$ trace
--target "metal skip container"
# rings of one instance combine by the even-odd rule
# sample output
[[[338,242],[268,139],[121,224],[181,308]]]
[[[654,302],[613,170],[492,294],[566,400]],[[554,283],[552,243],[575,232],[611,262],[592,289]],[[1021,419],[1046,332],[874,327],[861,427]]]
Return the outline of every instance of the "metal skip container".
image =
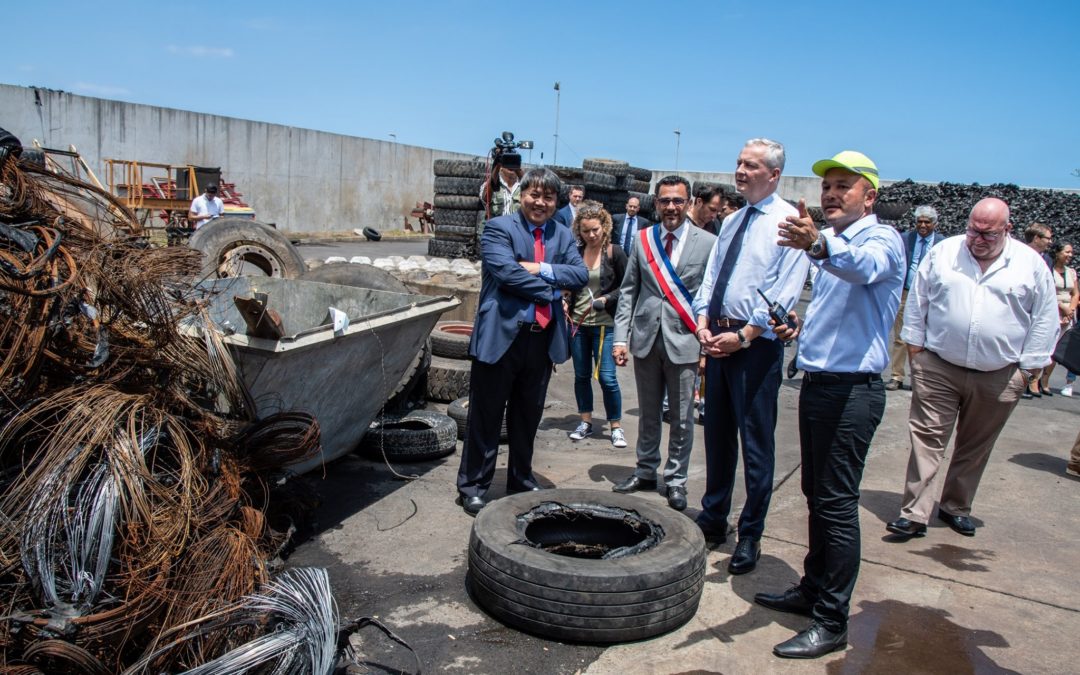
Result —
[[[259,417],[285,410],[307,411],[317,418],[322,433],[322,456],[289,467],[299,473],[309,471],[354,449],[417,355],[441,315],[461,303],[454,297],[398,293],[331,284],[266,277],[238,277],[204,282],[200,287],[211,292],[210,317],[226,335],[225,340],[254,399]],[[267,307],[280,313],[285,336],[276,340],[243,335],[246,324],[233,299],[251,297],[256,293],[268,294]],[[348,318],[346,327],[342,328],[342,314]],[[338,331],[331,308],[337,311]]]

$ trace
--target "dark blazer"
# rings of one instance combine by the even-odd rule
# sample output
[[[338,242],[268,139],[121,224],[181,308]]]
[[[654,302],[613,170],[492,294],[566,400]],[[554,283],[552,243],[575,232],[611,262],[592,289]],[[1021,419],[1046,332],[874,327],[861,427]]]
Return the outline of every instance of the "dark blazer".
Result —
[[[551,264],[556,281],[553,286],[538,275],[530,274],[518,262],[534,260],[534,236],[521,211],[511,215],[496,217],[485,224],[481,238],[482,276],[478,307],[469,350],[470,355],[483,362],[494,364],[505,354],[520,329],[519,322],[528,320],[528,309],[535,304],[551,303],[556,289],[578,290],[587,284],[588,272],[581,259],[571,231],[550,220],[544,226],[545,262]],[[564,315],[559,306],[558,311],[552,311],[553,329],[548,331],[550,338],[548,355],[554,363],[563,363],[569,358],[567,332]]]
[[[918,234],[916,230],[912,229],[902,235],[905,244],[908,268],[910,267],[914,254],[915,246],[918,239]],[[930,236],[929,248],[933,248],[937,244],[945,238],[941,233],[936,230]]]
[[[625,243],[625,232],[624,228],[627,215],[623,214],[613,215],[612,241],[617,244],[622,245]],[[653,224],[649,220],[637,215],[635,217],[638,230],[647,228]]]
[[[613,244],[612,249],[612,255],[608,256],[606,249],[601,252],[600,275],[600,295],[606,296],[605,311],[614,318],[621,292],[620,288],[627,264],[627,256],[618,244]],[[579,291],[573,291],[567,303],[571,309],[575,308],[578,299]],[[584,250],[584,246],[579,246],[578,250],[581,255]]]
[[[556,212],[553,217],[555,221],[563,224],[569,228],[572,227],[574,216],[571,206],[568,204]]]

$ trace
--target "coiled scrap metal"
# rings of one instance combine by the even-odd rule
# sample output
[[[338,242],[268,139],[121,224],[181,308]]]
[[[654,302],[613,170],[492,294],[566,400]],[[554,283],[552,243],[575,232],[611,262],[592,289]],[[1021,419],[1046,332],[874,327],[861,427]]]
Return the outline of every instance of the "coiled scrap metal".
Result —
[[[287,412],[260,421],[223,343],[191,287],[190,272],[199,268],[198,254],[184,247],[150,248],[135,235],[140,229],[132,214],[109,195],[93,187],[7,157],[0,169],[0,446],[0,670],[21,673],[88,672],[241,672],[228,664],[267,664],[266,672],[328,672],[337,650],[337,615],[324,573],[293,571],[272,582],[266,563],[284,542],[266,508],[273,500],[273,472],[319,452],[319,433],[313,416]],[[204,340],[180,335],[179,321],[202,321]]]

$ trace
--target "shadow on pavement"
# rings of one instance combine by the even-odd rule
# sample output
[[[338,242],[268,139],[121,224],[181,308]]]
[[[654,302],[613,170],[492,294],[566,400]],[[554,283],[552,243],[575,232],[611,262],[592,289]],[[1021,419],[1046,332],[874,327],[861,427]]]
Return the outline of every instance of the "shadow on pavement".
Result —
[[[969,572],[988,572],[989,568],[978,561],[992,561],[997,557],[994,552],[984,549],[970,549],[950,544],[939,543],[926,550],[909,551],[911,554],[927,557],[946,566],[953,570]]]
[[[1068,462],[1064,455],[1060,457],[1044,453],[1032,452],[1030,453],[1021,453],[1014,455],[1008,459],[1009,462],[1030,469],[1048,472],[1058,476],[1065,476]]]

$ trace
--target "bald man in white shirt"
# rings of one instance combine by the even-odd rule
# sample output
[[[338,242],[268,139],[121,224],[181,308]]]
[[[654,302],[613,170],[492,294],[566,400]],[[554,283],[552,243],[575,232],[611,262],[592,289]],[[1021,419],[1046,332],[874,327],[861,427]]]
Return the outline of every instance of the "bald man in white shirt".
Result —
[[[931,488],[955,425],[956,437],[952,458],[943,482],[937,517],[959,534],[972,537],[976,532],[970,516],[973,499],[994,444],[1030,378],[1048,363],[1059,331],[1055,291],[1050,271],[1036,252],[1010,236],[1009,206],[1000,199],[986,198],[977,203],[970,213],[966,234],[949,238],[929,251],[909,291],[901,339],[908,344],[911,365],[913,397],[909,415],[909,429],[912,445],[900,518],[887,524],[887,529],[904,540],[924,534],[934,506],[935,491]]]

